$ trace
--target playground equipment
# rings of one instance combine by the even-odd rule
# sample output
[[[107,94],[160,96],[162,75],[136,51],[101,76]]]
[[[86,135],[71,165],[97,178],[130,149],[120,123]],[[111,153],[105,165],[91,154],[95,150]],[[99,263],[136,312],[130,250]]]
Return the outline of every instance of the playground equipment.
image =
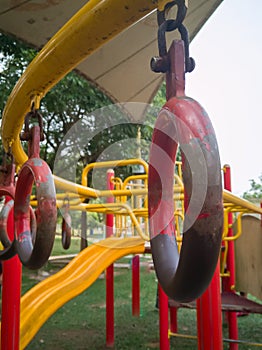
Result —
[[[222,190],[219,158],[214,134],[211,123],[197,102],[184,97],[184,68],[190,72],[193,68],[193,62],[188,55],[187,34],[182,23],[186,12],[185,1],[174,2],[178,5],[177,19],[170,22],[161,15],[171,6],[169,1],[159,2],[160,16],[159,43],[165,42],[165,32],[178,28],[185,45],[185,52],[181,41],[174,43],[168,55],[165,45],[159,46],[160,58],[153,60],[151,64],[155,71],[167,72],[167,102],[159,116],[154,134],[149,173],[149,217],[152,231],[151,243],[158,276],[165,290],[179,301],[189,301],[201,295],[208,285],[214,272],[216,272],[209,288],[198,301],[199,349],[222,349],[222,339],[220,306],[219,273],[217,262],[221,244],[222,232]],[[3,115],[2,126],[2,138],[6,152],[12,153],[18,166],[22,166],[18,176],[15,193],[1,192],[14,198],[15,232],[10,214],[6,225],[11,243],[7,248],[12,254],[17,253],[24,265],[33,268],[37,268],[43,265],[47,259],[53,244],[56,215],[56,207],[64,204],[65,198],[69,198],[70,209],[102,212],[107,215],[107,237],[113,234],[113,214],[129,216],[141,238],[132,238],[132,249],[129,245],[123,247],[127,239],[112,240],[108,238],[98,246],[87,248],[72,264],[77,270],[76,286],[70,274],[71,265],[64,272],[50,280],[57,284],[58,290],[69,288],[61,303],[65,302],[91,284],[102,270],[109,266],[116,259],[128,253],[144,252],[143,242],[149,238],[141,229],[139,220],[146,217],[146,206],[134,209],[124,201],[123,197],[148,194],[146,189],[120,189],[112,190],[110,181],[108,190],[99,190],[87,187],[87,183],[76,185],[58,177],[53,177],[57,187],[69,193],[56,199],[53,180],[48,167],[39,157],[39,143],[41,136],[41,120],[37,116],[41,99],[50,88],[89,54],[114,35],[155,8],[157,4],[153,1],[144,1],[145,6],[139,1],[125,2],[125,6],[118,1],[109,0],[101,2],[93,0],[89,2],[50,41],[31,64],[17,84],[8,101]],[[16,256],[13,261],[4,262],[2,330],[2,349],[19,349],[19,305],[21,268]],[[197,143],[201,151],[206,172],[206,192],[200,209],[195,218],[195,222],[190,222],[188,213],[190,206],[189,198],[193,198],[193,191],[195,175],[191,178],[186,149],[192,150]],[[39,310],[43,307],[39,300],[46,298],[56,298],[56,288],[49,279],[43,289],[43,296],[37,289],[30,292],[35,295],[36,304],[28,309],[28,297],[24,298],[21,305],[21,347],[23,348],[40,326],[40,322],[31,323]],[[181,257],[177,267],[178,253],[173,260],[173,252],[165,241],[170,241],[172,247],[176,245],[174,234],[175,229],[172,222],[175,209],[173,202],[173,191],[181,199],[185,198],[184,211],[174,216],[185,217],[185,228],[182,240]],[[39,124],[25,131],[29,134],[29,160],[20,143],[19,134],[22,128],[24,115],[31,109],[30,114],[38,119]],[[168,322],[166,322],[167,298],[160,288],[160,305],[161,325],[165,326],[160,335],[160,349],[168,349]],[[183,157],[182,163],[184,182],[184,194],[180,183],[173,189],[173,172],[177,145],[180,141]],[[36,185],[37,223],[34,243],[31,234],[30,199],[34,181]],[[163,263],[173,270],[165,279],[158,258],[165,260],[158,243],[165,245],[168,259]],[[171,159],[163,169],[157,161],[154,146],[161,148]],[[107,204],[85,204],[80,202],[86,198],[103,198],[107,198]],[[261,214],[261,209],[242,201],[239,206]],[[60,306],[55,301],[52,307],[46,311],[46,319]],[[95,270],[89,270],[83,260],[87,258],[86,252],[90,253],[89,261]],[[108,315],[113,315],[112,304],[112,288],[108,295],[110,311]],[[230,202],[237,203],[237,198],[225,192],[224,199],[229,198]],[[214,309],[213,315],[214,329],[209,329],[209,316]],[[230,241],[225,246],[225,253],[232,258]],[[71,199],[76,188],[79,196],[75,204]],[[113,339],[112,328],[108,335],[107,341],[111,346]],[[100,22],[107,17],[106,25],[97,28],[96,23]],[[183,130],[178,122],[183,122],[192,133]],[[110,242],[119,242],[117,254]],[[232,206],[226,204],[226,215],[231,213]],[[2,186],[8,189],[12,188],[12,180]],[[114,271],[110,266],[106,273],[112,277]],[[229,287],[232,287],[233,270],[231,269]],[[65,285],[59,279],[66,274]],[[118,203],[113,203],[113,196],[120,199]],[[176,128],[172,114],[177,115]],[[102,256],[101,265],[94,263]],[[183,107],[191,119],[187,121]],[[83,277],[87,278],[89,284],[83,284]],[[153,166],[155,161],[158,174],[154,172]],[[6,295],[12,287],[16,292]],[[89,46],[83,45],[87,37]],[[13,279],[7,282],[7,277],[12,275]],[[13,305],[13,309],[7,308],[6,304]],[[163,209],[165,211],[164,222],[162,220]],[[118,221],[119,232],[121,227],[121,220]],[[113,325],[111,317],[107,324]],[[230,216],[226,222],[231,225]],[[159,203],[159,195],[164,196]],[[86,173],[83,181],[87,181]],[[88,35],[84,31],[88,28]],[[58,69],[57,62],[61,62]]]
[[[250,215],[246,215],[241,218],[241,225],[242,233],[240,237],[236,241],[235,250],[236,248],[236,289],[243,292],[252,294],[260,300],[262,300],[261,279],[261,255],[259,249],[261,246],[261,241],[262,237],[261,232],[262,231],[261,220],[256,217]],[[234,232],[237,232],[236,222],[233,226]],[[240,258],[247,255],[245,260]],[[251,253],[246,254],[247,251]]]
[[[48,317],[50,317],[58,308],[92,284],[103,270],[121,256],[134,253],[138,254],[145,252],[144,239],[138,237],[130,238],[114,238],[111,240],[107,239],[91,246],[85,250],[79,255],[64,269],[57,274],[47,279],[39,284],[33,289],[23,296],[21,303],[21,348],[25,347]],[[145,215],[144,211],[130,207],[128,211],[122,203],[114,203],[88,204],[81,206],[75,205],[72,199],[70,209],[71,210],[83,209],[100,211],[109,215],[116,214],[125,217],[131,212],[135,213],[136,220],[132,222],[135,229],[139,227],[138,219],[139,215]],[[231,211],[255,212],[260,212],[261,209],[250,203],[240,199],[225,191],[223,195],[225,209],[225,213],[228,214],[229,207]],[[116,197],[126,198],[126,189],[117,189]],[[169,342],[168,337],[174,335],[180,335],[168,329],[166,336],[167,342]],[[228,222],[225,219],[225,226],[223,234],[224,240],[227,235]],[[43,316],[39,319],[38,314],[43,311]],[[235,311],[237,306],[233,307],[231,303],[231,310]],[[240,233],[238,229],[235,236],[238,238]],[[60,290],[63,290],[63,297],[61,298]],[[110,167],[110,162],[107,162],[105,166]],[[134,193],[137,195],[140,191],[137,189]],[[140,192],[145,195],[143,188]],[[221,306],[225,311],[225,304]],[[124,164],[129,164],[127,159]],[[96,165],[101,168],[101,163]],[[130,160],[131,164],[136,160]],[[242,221],[238,219],[238,225]],[[46,304],[50,306],[46,310]],[[118,228],[123,231],[124,227]],[[131,189],[129,196],[133,193]],[[108,172],[111,176],[113,172]],[[118,164],[115,161],[111,163]],[[115,182],[112,180],[111,185]],[[64,194],[65,198],[68,195]],[[161,349],[166,349],[162,346]]]
[[[220,256],[220,263],[218,272],[222,282],[222,289],[220,295],[220,279],[215,275],[209,287],[202,297],[195,302],[187,303],[179,303],[172,300],[165,300],[164,303],[165,310],[164,315],[165,323],[168,318],[168,302],[170,307],[170,326],[160,330],[163,334],[164,340],[168,344],[168,336],[175,336],[189,338],[198,340],[198,347],[206,349],[212,345],[214,349],[221,349],[221,345],[217,342],[222,340],[222,333],[220,335],[215,327],[219,326],[214,322],[210,323],[210,317],[214,320],[221,316],[221,310],[226,313],[228,326],[228,338],[224,338],[223,341],[229,343],[230,350],[237,350],[239,344],[244,344],[252,346],[261,346],[261,343],[249,342],[238,339],[237,312],[258,313],[262,313],[262,305],[253,301],[238,295],[236,292],[246,291],[257,296],[259,281],[256,288],[247,288],[241,289],[241,284],[237,285],[236,278],[246,282],[249,279],[253,279],[254,273],[243,273],[243,269],[236,270],[236,263],[241,261],[242,263],[247,260],[247,249],[248,245],[245,245],[245,250],[239,250],[237,258],[235,258],[235,245],[238,246],[240,240],[249,240],[251,245],[255,243],[250,241],[250,235],[254,235],[258,237],[261,230],[261,221],[253,217],[246,216],[247,213],[254,215],[262,212],[259,207],[245,200],[238,198],[225,189],[223,193],[224,213],[224,226],[222,240],[223,238]],[[197,322],[198,336],[184,335],[178,333],[177,315],[177,310],[182,307],[191,308],[197,308]],[[223,168],[224,178],[224,186],[231,191],[230,167],[226,164]],[[255,248],[253,256],[258,264],[261,257],[261,253]],[[256,225],[247,227],[248,219]],[[256,266],[256,274],[260,273]],[[203,310],[199,309],[203,302]],[[216,341],[211,340],[216,335]],[[220,300],[216,304],[216,298]],[[202,338],[206,335],[205,339]]]

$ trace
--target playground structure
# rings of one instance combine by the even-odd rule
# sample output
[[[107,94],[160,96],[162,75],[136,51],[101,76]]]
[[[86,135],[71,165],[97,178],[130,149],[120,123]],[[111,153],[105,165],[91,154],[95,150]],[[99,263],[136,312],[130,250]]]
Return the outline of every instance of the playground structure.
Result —
[[[76,185],[58,177],[54,177],[55,185],[66,193],[55,196],[48,171],[39,157],[39,144],[41,132],[41,125],[32,128],[30,135],[29,161],[19,141],[19,133],[23,125],[24,115],[29,112],[36,118],[42,96],[65,74],[83,58],[83,51],[73,50],[75,57],[68,53],[70,43],[80,45],[83,41],[81,34],[85,26],[92,26],[94,11],[103,6],[97,1],[91,1],[49,42],[29,67],[10,96],[3,115],[2,130],[3,143],[7,152],[12,153],[17,165],[23,165],[15,189],[10,176],[9,181],[2,181],[2,195],[8,195],[14,199],[14,210],[16,226],[20,228],[16,233],[17,243],[7,244],[3,253],[3,259],[17,253],[24,264],[30,267],[38,268],[45,262],[49,255],[56,216],[54,206],[62,207],[67,200],[70,210],[92,211],[101,212],[107,216],[107,237],[112,236],[115,214],[115,232],[118,239],[108,239],[86,249],[60,273],[47,280],[23,297],[21,304],[21,327],[19,327],[19,315],[10,313],[10,305],[19,305],[20,291],[19,285],[21,268],[17,256],[4,262],[3,302],[1,342],[3,349],[19,349],[19,332],[21,337],[20,345],[23,349],[44,321],[64,303],[87,288],[105,268],[109,267],[108,274],[112,275],[111,264],[120,257],[132,253],[143,253],[145,250],[143,242],[149,239],[148,230],[148,209],[155,199],[154,191],[160,189],[154,187],[157,182],[151,171],[151,175],[134,176],[122,182],[118,179],[108,180],[108,190],[99,190],[88,187],[87,175],[91,167],[101,167],[106,165],[97,163],[84,169],[81,185]],[[192,300],[204,293],[198,300],[198,333],[199,349],[222,349],[221,310],[218,258],[222,234],[224,244],[221,255],[221,277],[226,280],[225,287],[226,291],[234,292],[234,251],[232,241],[240,235],[241,230],[232,236],[232,212],[239,212],[238,227],[241,228],[241,214],[246,213],[262,213],[260,208],[227,192],[223,193],[224,208],[222,204],[221,174],[219,160],[215,157],[217,189],[205,198],[206,210],[213,209],[213,202],[220,203],[214,216],[216,225],[212,220],[206,227],[219,226],[214,233],[215,239],[211,256],[207,249],[203,247],[203,262],[208,256],[213,262],[201,270],[198,259],[192,261],[193,270],[188,269],[188,275],[197,273],[202,282],[190,284],[186,283],[187,277],[184,259],[188,260],[186,252],[181,260],[181,276],[177,285],[184,288],[179,296],[175,294],[175,298],[180,302]],[[185,243],[178,220],[184,219],[190,193],[191,180],[183,181],[180,175],[188,172],[180,167],[186,162],[183,158],[182,164],[177,163],[178,168],[173,189],[173,172],[167,176],[170,206],[168,210],[167,225],[175,215],[175,228],[171,224],[168,238],[175,231],[178,238],[178,244],[181,249],[196,249],[192,245],[192,239],[196,239],[198,250],[201,246],[197,238],[199,227],[194,228],[195,237]],[[184,59],[183,48],[178,42],[178,53],[182,59],[175,71],[167,72],[170,78],[167,94],[168,100],[183,96],[184,72]],[[160,349],[168,349],[169,326],[167,317],[168,299],[160,287]],[[37,205],[37,225],[35,241],[30,236],[23,233],[33,231],[30,225],[29,202],[24,208],[26,216],[21,210],[30,193],[33,180],[40,184],[35,198],[31,198],[31,205]],[[133,3],[129,5],[135,13],[128,14],[129,21],[121,12],[122,26],[117,26],[118,32],[132,21],[139,19],[141,4]],[[202,120],[202,111],[198,112],[194,101],[192,109],[196,116],[196,122],[205,124],[204,135],[207,136],[211,127],[208,120]],[[230,339],[237,340],[236,314],[231,312],[229,316]],[[121,232],[126,231],[125,224],[127,216],[132,222],[132,230],[137,237],[120,239]],[[50,301],[51,307],[47,309],[40,321],[37,316],[43,297]],[[61,57],[65,54],[63,65],[58,72],[52,53],[55,47],[57,55]],[[107,198],[107,203],[100,204],[82,203],[84,198]],[[144,181],[144,188],[126,189],[133,180]],[[126,199],[134,200],[134,196],[143,196],[143,206],[129,204]],[[34,166],[36,162],[41,163],[41,167],[49,182],[43,180]],[[15,242],[11,220],[8,215],[6,226],[11,234],[10,239]],[[213,333],[208,327],[208,320],[211,310],[216,310],[216,315],[213,314]],[[174,164],[176,151],[174,143],[171,148],[164,150],[172,153],[172,167]],[[105,8],[110,22],[110,11],[116,11],[111,1]],[[65,45],[68,31],[76,28],[71,41]],[[65,298],[57,299],[57,293],[62,288],[66,288]],[[153,247],[156,265],[161,257],[157,249]],[[124,165],[124,161],[105,164],[110,167]],[[170,334],[174,334],[175,311],[172,318]],[[180,86],[172,80],[172,75],[178,73]],[[112,345],[112,328],[108,335],[107,344]],[[141,160],[132,160],[143,165],[147,175],[147,164]],[[49,228],[50,240],[45,236],[47,219]],[[43,244],[47,244],[43,250],[43,256],[38,260],[39,249],[43,248]],[[216,143],[210,143],[210,147],[216,156]],[[45,188],[50,185],[48,194],[41,192],[41,186]],[[209,288],[204,292],[212,276],[215,270],[215,275]],[[169,103],[164,108],[176,109],[175,104]],[[148,12],[154,8],[153,3],[147,2]],[[202,241],[204,247],[209,241],[208,234]],[[198,219],[205,216],[209,211],[201,211]],[[149,209],[149,221],[156,207]],[[77,267],[77,272],[70,274],[72,266]],[[202,135],[197,135],[203,150]],[[224,182],[226,189],[230,191],[226,177]],[[103,32],[99,40],[94,45],[101,45]],[[223,234],[220,226],[225,216]],[[13,285],[14,291],[13,295],[7,295]],[[158,70],[162,60],[155,62]],[[160,278],[165,274],[161,270],[158,274]],[[207,300],[211,292],[212,304]],[[158,237],[166,239],[165,232]],[[233,343],[232,349],[237,349],[237,343]],[[112,301],[109,296],[109,303],[112,311]],[[166,227],[159,227],[156,231],[161,231]],[[112,327],[112,318],[107,323]],[[160,3],[162,9],[167,2]],[[149,193],[147,189],[147,178],[149,182]],[[76,192],[80,200],[74,198]],[[208,166],[208,154],[205,159]],[[160,218],[153,224],[159,224]],[[109,311],[109,318],[114,313]],[[140,229],[143,222],[144,230]],[[127,165],[133,161],[127,160]],[[40,79],[34,80],[35,75]],[[114,23],[109,24],[114,27]],[[171,294],[176,293],[176,289]]]
[[[25,348],[45,321],[62,305],[82,292],[90,286],[107,267],[111,267],[114,262],[121,257],[130,254],[135,254],[135,260],[139,259],[138,254],[146,253],[145,242],[149,238],[147,229],[141,231],[141,227],[147,227],[147,201],[137,201],[135,197],[147,199],[147,192],[146,187],[147,175],[133,175],[122,182],[115,178],[113,172],[110,168],[117,165],[122,166],[133,164],[144,164],[146,174],[148,170],[146,163],[140,159],[130,159],[89,164],[83,171],[83,176],[96,167],[109,169],[108,174],[110,180],[111,188],[117,185],[118,189],[112,189],[110,194],[122,200],[111,203],[96,203],[80,204],[75,201],[74,194],[67,193],[63,194],[64,198],[71,197],[70,206],[70,211],[78,210],[91,212],[95,211],[105,214],[109,220],[115,217],[114,238],[109,238],[92,245],[84,250],[61,271],[39,283],[21,298],[20,348]],[[223,195],[225,216],[237,212],[234,234],[230,236],[231,225],[225,220],[223,239],[225,250],[221,253],[220,276],[225,279],[231,278],[232,285],[228,285],[230,296],[233,296],[233,282],[228,263],[230,251],[230,243],[240,238],[248,235],[248,228],[242,229],[242,221],[249,217],[242,214],[251,213],[261,213],[260,208],[225,191]],[[169,301],[171,319],[170,324],[162,320],[160,330],[161,340],[160,349],[168,349],[169,336],[182,336],[177,333],[176,311],[181,307],[197,307],[194,305]],[[184,217],[183,196],[183,184],[179,175],[181,171],[181,162],[177,162],[178,172],[175,176],[174,196],[176,205],[175,215],[176,229],[178,244],[182,243],[181,223]],[[221,309],[231,315],[240,310],[251,312],[261,312],[261,306],[250,301],[243,304],[230,301],[222,304]],[[160,299],[164,298],[160,303],[160,311],[163,317],[168,320],[168,300],[161,289]],[[139,297],[133,301],[133,315],[139,315]],[[114,344],[114,332],[109,326],[107,344]],[[253,234],[259,234],[260,220],[253,217],[256,226],[252,229]],[[258,296],[259,290],[247,288],[240,289]],[[63,205],[64,200],[60,194],[57,205]],[[206,326],[198,330],[207,337]],[[246,254],[244,250],[237,260],[241,261]],[[101,196],[109,194],[107,190],[101,190]],[[237,327],[237,323],[233,323],[231,319],[230,327]],[[227,174],[230,169],[227,165],[223,170]],[[141,207],[135,206],[137,202],[144,203]],[[244,281],[250,276],[241,274]],[[133,296],[139,292],[136,285]],[[259,274],[259,264],[254,269]],[[140,181],[138,189],[134,181]],[[112,294],[108,302],[114,302]],[[107,221],[107,230],[112,229]],[[164,324],[168,324],[168,329],[163,328]],[[32,197],[31,205],[36,204]],[[110,319],[114,314],[108,312]],[[240,274],[237,270],[236,275]]]

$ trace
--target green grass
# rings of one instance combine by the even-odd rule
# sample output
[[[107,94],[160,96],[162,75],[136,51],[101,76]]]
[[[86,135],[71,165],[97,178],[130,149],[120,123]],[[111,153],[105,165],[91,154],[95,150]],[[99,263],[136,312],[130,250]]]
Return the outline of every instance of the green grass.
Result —
[[[105,342],[105,280],[102,275],[92,286],[79,296],[66,304],[48,320],[28,346],[27,350],[46,349],[58,350],[85,349],[106,349]],[[152,349],[159,349],[158,318],[158,313],[155,307],[157,285],[154,272],[145,267],[141,267],[141,312],[140,317],[132,317],[131,312],[131,269],[115,269],[115,349],[121,350]],[[262,342],[262,315],[250,315],[239,319],[239,338],[255,342]],[[178,313],[179,333],[190,334],[196,334],[196,312],[192,310],[180,309]],[[196,340],[172,337],[170,341],[171,349],[187,350],[198,349]],[[75,238],[69,251],[62,251],[60,239],[57,239],[53,250],[54,256],[63,253],[71,253],[79,251],[80,240]],[[34,285],[37,281],[31,278],[39,274],[24,269],[23,280],[23,293]],[[45,269],[50,272],[54,272],[62,267],[54,263],[48,263]],[[257,348],[246,345],[239,345],[239,350],[252,350]],[[224,325],[224,337],[227,338],[227,327]],[[126,257],[120,261],[130,262]],[[224,343],[224,349],[228,349],[229,345]]]
[[[71,242],[70,246],[68,250],[63,249],[61,240],[61,236],[56,236],[56,237],[51,255],[56,256],[60,255],[73,254],[78,253],[80,250],[80,238],[78,237],[71,237]]]

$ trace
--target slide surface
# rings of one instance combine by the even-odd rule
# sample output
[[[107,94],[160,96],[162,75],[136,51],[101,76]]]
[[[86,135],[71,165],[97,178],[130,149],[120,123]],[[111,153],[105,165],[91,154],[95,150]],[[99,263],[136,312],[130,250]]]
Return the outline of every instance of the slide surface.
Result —
[[[144,240],[138,237],[132,237],[128,238],[108,238],[90,246],[77,255],[68,265],[57,273],[42,281],[26,293],[21,299],[20,336],[20,348],[24,349],[32,339],[40,328],[52,314],[67,302],[81,293],[91,285],[99,276],[104,270],[116,260],[128,254],[139,254],[144,252]]]

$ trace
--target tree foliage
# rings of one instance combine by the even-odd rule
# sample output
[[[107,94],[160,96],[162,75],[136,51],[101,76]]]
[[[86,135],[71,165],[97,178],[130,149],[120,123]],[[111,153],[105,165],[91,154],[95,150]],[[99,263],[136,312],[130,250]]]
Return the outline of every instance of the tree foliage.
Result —
[[[148,126],[139,125],[135,123],[128,123],[128,116],[123,117],[123,111],[118,110],[123,122],[112,127],[112,120],[110,115],[106,122],[103,118],[94,117],[92,112],[98,110],[102,107],[112,105],[112,100],[83,77],[73,71],[61,80],[41,101],[41,112],[43,116],[45,140],[41,146],[41,157],[47,161],[51,168],[53,168],[55,156],[64,136],[76,122],[84,118],[88,120],[90,130],[103,129],[90,141],[85,149],[81,151],[81,156],[79,160],[79,166],[82,168],[85,164],[93,162],[102,154],[106,148],[119,141],[119,149],[123,158],[128,158],[131,150],[138,146],[132,141],[127,148],[121,146],[121,139],[126,138],[136,139],[138,128],[140,127],[143,140],[151,140],[152,131],[152,127]],[[16,82],[37,53],[33,48],[29,48],[21,42],[9,36],[0,33],[0,43],[1,47],[0,56],[0,112],[2,113],[7,100]],[[117,114],[116,108],[113,108],[112,113]],[[117,115],[111,117],[118,119]],[[71,166],[67,161],[66,166]],[[156,118],[153,115],[151,119]]]
[[[259,177],[259,182],[258,182],[253,179],[250,180],[250,188],[248,191],[244,192],[243,197],[244,198],[252,202],[254,202],[258,203],[262,202],[262,173]]]

